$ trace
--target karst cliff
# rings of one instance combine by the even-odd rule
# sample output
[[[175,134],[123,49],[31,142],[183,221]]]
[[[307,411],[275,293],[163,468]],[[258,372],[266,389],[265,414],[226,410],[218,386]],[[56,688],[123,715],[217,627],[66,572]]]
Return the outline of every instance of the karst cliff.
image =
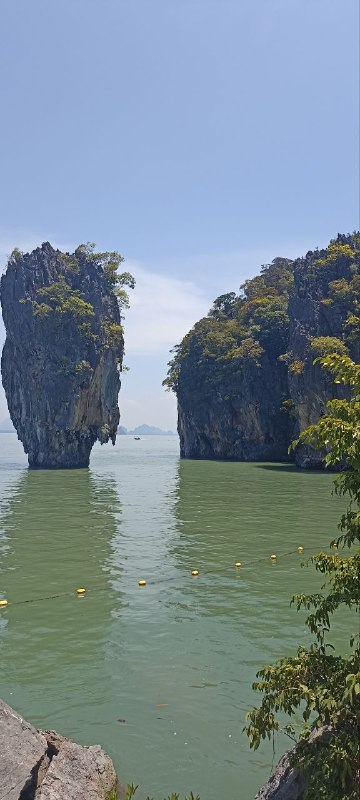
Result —
[[[263,266],[259,275],[243,284],[238,295],[232,292],[217,297],[207,317],[200,320],[176,348],[164,385],[176,392],[178,404],[178,427],[181,455],[188,458],[228,459],[246,461],[284,461],[295,459],[298,465],[305,468],[319,468],[322,464],[321,454],[303,446],[289,456],[288,448],[295,437],[322,414],[329,399],[343,396],[345,389],[333,383],[314,359],[332,352],[347,353],[356,361],[360,361],[360,233],[339,235],[325,249],[312,251],[294,261],[278,257],[269,265]]]
[[[6,271],[1,280],[1,302],[6,335],[1,362],[2,380],[12,421],[27,454],[30,468],[78,468],[88,466],[91,450],[96,441],[114,443],[119,420],[118,397],[124,345],[119,303],[126,295],[123,284],[134,285],[129,273],[118,274],[117,269],[123,259],[116,253],[95,253],[93,246],[82,245],[72,254],[56,251],[48,242],[27,255],[15,250],[10,257]]]

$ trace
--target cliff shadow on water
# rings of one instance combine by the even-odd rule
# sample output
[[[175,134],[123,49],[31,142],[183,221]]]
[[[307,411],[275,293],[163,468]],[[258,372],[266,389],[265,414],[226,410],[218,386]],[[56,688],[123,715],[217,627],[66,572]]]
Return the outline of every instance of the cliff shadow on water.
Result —
[[[122,569],[113,558],[113,542],[117,534],[121,509],[115,483],[111,476],[100,477],[88,470],[64,471],[26,471],[22,472],[17,482],[12,482],[2,504],[0,526],[0,548],[2,552],[0,572],[1,591],[11,604],[1,618],[0,636],[1,694],[35,724],[42,728],[55,727],[66,735],[91,741],[90,726],[101,717],[101,711],[93,712],[97,702],[96,687],[101,675],[101,707],[111,706],[111,696],[106,678],[106,652],[110,636],[111,614],[122,606],[121,593],[114,588]],[[68,708],[77,708],[77,723],[69,722]],[[76,589],[82,587],[87,589],[84,597],[76,596]]]

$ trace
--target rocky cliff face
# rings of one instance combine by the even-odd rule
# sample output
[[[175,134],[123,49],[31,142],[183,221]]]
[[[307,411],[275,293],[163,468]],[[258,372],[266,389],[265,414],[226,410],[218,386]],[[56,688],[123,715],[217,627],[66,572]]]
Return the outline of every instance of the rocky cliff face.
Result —
[[[46,243],[29,254],[13,253],[1,282],[1,302],[6,334],[1,363],[2,378],[11,418],[26,452],[31,468],[71,468],[88,466],[91,449],[96,440],[115,443],[119,414],[117,401],[120,384],[119,372],[123,355],[123,339],[119,309],[114,289],[116,282],[116,254],[95,254],[87,247],[81,246],[72,254],[63,254]]]
[[[176,349],[165,384],[176,392],[178,401],[178,427],[182,457],[214,458],[250,461],[284,461],[295,458],[298,465],[304,468],[319,468],[322,464],[321,454],[304,447],[289,457],[288,449],[293,439],[322,414],[329,399],[344,396],[345,388],[334,385],[314,359],[329,352],[348,352],[355,361],[360,361],[360,235],[339,236],[325,250],[312,252],[293,262],[280,258],[262,269],[261,274],[243,285],[239,297],[232,293],[217,298],[207,318],[199,321]]]
[[[287,449],[292,423],[282,405],[287,396],[287,371],[285,365],[277,360],[273,354],[264,353],[257,359],[250,359],[235,375],[230,372],[215,386],[206,382],[193,385],[187,381],[178,389],[178,428],[180,439],[180,449],[182,457],[195,458],[222,459],[246,461],[288,461]]]

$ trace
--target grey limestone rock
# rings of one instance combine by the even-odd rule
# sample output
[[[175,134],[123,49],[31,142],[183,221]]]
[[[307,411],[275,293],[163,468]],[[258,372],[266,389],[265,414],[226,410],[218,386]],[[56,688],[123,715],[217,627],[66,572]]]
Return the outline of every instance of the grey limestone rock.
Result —
[[[306,773],[291,764],[292,757],[299,746],[298,742],[291,750],[287,751],[279,761],[274,772],[270,777],[268,781],[256,795],[255,800],[304,800],[305,795],[308,783]],[[336,735],[336,731],[333,726],[327,725],[318,727],[314,726],[309,736],[308,747],[313,748],[321,748],[327,745],[330,738]]]
[[[303,800],[304,794],[306,787],[306,781],[304,775],[297,769],[291,766],[289,762],[289,756],[287,752],[279,762],[275,771],[267,783],[257,794],[255,800]]]
[[[62,253],[46,243],[29,254],[16,253],[10,258],[7,269],[1,280],[1,302],[6,334],[1,363],[2,377],[11,419],[27,454],[30,466],[36,468],[71,468],[88,466],[91,449],[96,440],[114,443],[120,415],[117,402],[120,385],[119,371],[123,355],[123,341],[120,313],[111,278],[99,260],[82,245],[72,254]]]
[[[323,454],[310,447],[301,447],[289,454],[288,448],[301,431],[317,421],[324,412],[328,399],[348,397],[347,388],[334,384],[331,377],[314,360],[317,354],[312,339],[339,340],[348,347],[349,354],[356,362],[360,362],[360,337],[348,336],[348,317],[359,305],[360,252],[358,246],[355,258],[340,257],[320,265],[327,251],[309,251],[306,256],[290,263],[293,280],[284,311],[288,323],[280,328],[272,327],[270,336],[260,325],[251,333],[262,345],[262,353],[258,358],[244,359],[241,364],[229,357],[215,357],[207,351],[207,319],[201,320],[184,339],[184,355],[179,363],[175,387],[178,404],[178,426],[181,456],[186,458],[223,459],[242,461],[295,461],[300,468],[318,469],[323,467]],[[339,235],[335,242],[338,246],[353,244],[352,236]],[[224,334],[221,314],[218,329],[211,333],[215,338]],[[345,287],[343,294],[335,289],[337,285]],[[355,279],[352,290],[349,284]]]
[[[180,451],[183,458],[222,459],[242,461],[288,461],[289,457],[287,452],[292,426],[291,422],[281,409],[281,404],[287,396],[287,367],[271,354],[265,352],[257,363],[246,364],[240,374],[220,383],[215,390],[207,384],[192,386],[186,380],[178,386],[178,429],[180,440]]]
[[[33,797],[38,784],[39,775],[49,762],[47,755],[48,744],[45,736],[29,724],[7,704],[0,700],[0,778],[1,796],[5,796],[7,800],[18,800],[22,792],[22,798]]]
[[[83,747],[66,739],[61,745],[58,754],[53,757],[39,790],[36,795],[36,800],[85,800],[105,800],[108,794],[117,790],[117,777],[111,760],[100,746]]]
[[[21,716],[0,699],[0,796],[10,800],[86,800],[107,800],[109,793],[121,800],[125,797],[124,787],[120,786],[113,764],[109,756],[97,745],[86,747],[80,746],[54,731],[40,732],[23,720]]]

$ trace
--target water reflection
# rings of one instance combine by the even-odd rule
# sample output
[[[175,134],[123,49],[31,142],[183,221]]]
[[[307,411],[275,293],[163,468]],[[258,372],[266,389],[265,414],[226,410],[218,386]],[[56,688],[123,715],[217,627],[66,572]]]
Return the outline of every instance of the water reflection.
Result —
[[[120,562],[113,559],[113,542],[116,537],[121,509],[115,483],[109,475],[101,478],[86,470],[80,471],[24,472],[7,496],[0,524],[0,590],[11,604],[1,618],[8,623],[0,631],[0,660],[2,667],[3,696],[21,710],[22,698],[26,696],[26,713],[35,723],[41,709],[41,725],[47,719],[66,733],[67,707],[78,708],[80,717],[91,719],[91,706],[94,701],[94,685],[100,677],[106,688],[106,646],[113,611],[121,610],[121,594],[114,588],[121,574]],[[82,585],[89,590],[84,598],[78,598],[73,590]],[[111,702],[104,692],[102,703]]]
[[[242,463],[182,461],[179,465],[178,495],[175,505],[178,539],[174,553],[179,571],[190,576],[192,568],[200,571],[199,577],[188,581],[185,601],[188,608],[212,617],[216,616],[235,624],[246,636],[265,639],[284,634],[284,621],[288,622],[290,637],[294,614],[288,606],[288,600],[295,591],[303,591],[308,581],[313,583],[313,576],[300,568],[301,560],[297,552],[298,545],[305,546],[305,553],[325,547],[335,533],[339,510],[338,498],[330,497],[332,476],[324,473],[301,473],[294,468],[285,467],[282,479],[278,465],[246,464]],[[270,630],[264,610],[264,595],[275,617]],[[271,563],[270,556],[273,552],[278,555],[277,563]],[[281,622],[276,620],[283,606],[287,609],[281,616]],[[322,501],[324,506],[322,515],[319,519],[319,505]],[[242,562],[241,570],[235,570],[235,562]]]

